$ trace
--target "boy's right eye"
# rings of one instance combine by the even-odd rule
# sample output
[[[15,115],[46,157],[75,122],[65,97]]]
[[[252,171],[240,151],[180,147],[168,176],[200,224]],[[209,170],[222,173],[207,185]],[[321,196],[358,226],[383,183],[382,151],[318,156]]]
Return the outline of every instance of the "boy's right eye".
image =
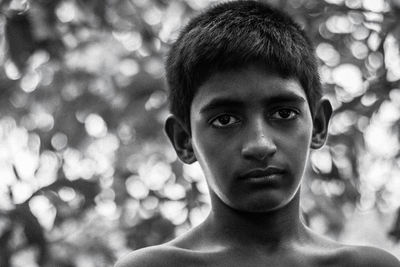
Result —
[[[240,122],[240,120],[234,116],[226,114],[222,115],[221,115],[211,120],[211,125],[212,125],[219,128],[228,127],[239,122]]]

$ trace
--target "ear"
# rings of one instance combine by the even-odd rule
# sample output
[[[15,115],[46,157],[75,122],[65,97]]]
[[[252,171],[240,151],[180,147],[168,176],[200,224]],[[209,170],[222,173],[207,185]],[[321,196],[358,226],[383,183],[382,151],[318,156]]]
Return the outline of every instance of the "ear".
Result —
[[[185,163],[190,164],[197,160],[193,151],[191,135],[189,131],[185,126],[182,121],[175,116],[171,114],[167,119],[165,123],[165,131],[173,146],[177,154],[181,161]]]
[[[328,129],[329,123],[332,113],[332,107],[330,102],[326,99],[320,99],[319,104],[316,109],[313,121],[313,131],[312,135],[311,148],[315,149],[319,149],[320,148],[325,144],[328,134]]]

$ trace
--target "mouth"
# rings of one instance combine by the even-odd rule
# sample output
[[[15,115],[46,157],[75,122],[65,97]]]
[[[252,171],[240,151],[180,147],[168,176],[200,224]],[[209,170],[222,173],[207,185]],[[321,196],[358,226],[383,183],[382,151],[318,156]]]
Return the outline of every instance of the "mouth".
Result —
[[[269,182],[276,181],[282,178],[282,177],[286,172],[285,170],[280,168],[274,167],[268,167],[264,169],[253,169],[244,173],[239,176],[239,178],[243,180],[247,180],[257,182],[266,182],[271,181]]]

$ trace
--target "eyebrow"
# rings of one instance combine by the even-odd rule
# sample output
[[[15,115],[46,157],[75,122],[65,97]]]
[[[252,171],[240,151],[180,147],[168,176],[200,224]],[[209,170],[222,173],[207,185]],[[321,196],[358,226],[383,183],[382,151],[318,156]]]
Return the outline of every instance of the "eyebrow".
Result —
[[[226,97],[219,97],[212,99],[209,103],[205,104],[200,110],[200,113],[204,113],[218,108],[227,107],[233,107],[240,108],[245,106],[244,102],[236,98]],[[269,97],[262,101],[267,105],[273,103],[280,103],[287,102],[300,104],[306,102],[306,99],[299,95],[292,93],[283,93],[285,94],[280,94]]]

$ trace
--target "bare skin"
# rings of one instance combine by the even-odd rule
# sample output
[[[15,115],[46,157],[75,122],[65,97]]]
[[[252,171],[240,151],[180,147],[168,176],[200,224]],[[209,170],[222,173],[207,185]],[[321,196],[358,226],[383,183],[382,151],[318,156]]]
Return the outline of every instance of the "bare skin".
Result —
[[[301,222],[299,213],[300,186],[310,149],[319,149],[325,143],[331,110],[329,102],[322,99],[314,117],[311,115],[308,102],[304,91],[296,79],[284,78],[257,65],[249,65],[240,69],[215,74],[200,87],[193,100],[191,108],[191,132],[177,118],[171,117],[167,120],[166,131],[180,159],[186,163],[199,162],[205,174],[210,191],[212,207],[211,213],[202,224],[168,243],[135,251],[117,263],[116,267],[157,266],[249,266],[300,267],[339,266],[348,267],[378,266],[389,267],[400,266],[399,261],[387,252],[375,248],[348,246],[329,240],[314,233]]]
[[[332,266],[339,267],[359,267],[375,266],[390,267],[400,266],[400,262],[395,257],[384,251],[376,248],[344,245],[327,239],[314,233],[297,220],[290,220],[289,216],[279,224],[270,224],[266,227],[258,226],[243,213],[240,224],[232,225],[226,216],[222,223],[215,216],[213,211],[208,218],[202,224],[168,243],[162,245],[145,248],[133,252],[119,262],[115,267],[130,267],[143,266],[147,267],[176,266],[189,266],[193,267],[200,266],[225,267],[238,266],[262,266],[287,267],[291,266],[324,267]]]

